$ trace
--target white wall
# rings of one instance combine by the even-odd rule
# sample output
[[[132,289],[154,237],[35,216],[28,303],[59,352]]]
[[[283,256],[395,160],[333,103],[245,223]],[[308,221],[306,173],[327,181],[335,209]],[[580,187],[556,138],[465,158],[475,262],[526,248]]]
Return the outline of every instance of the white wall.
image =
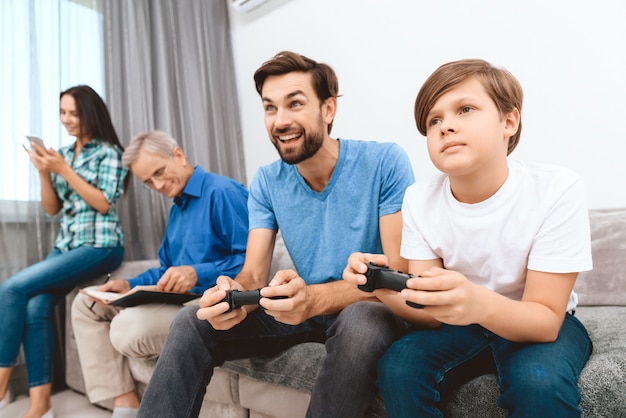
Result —
[[[441,64],[456,59],[478,57],[508,69],[520,80],[525,91],[522,139],[513,156],[571,167],[583,176],[587,185],[590,208],[626,206],[626,92],[626,3],[622,0],[599,0],[594,2],[579,0],[529,0],[522,2],[505,2],[498,0],[457,1],[385,0],[273,0],[247,17],[231,10],[231,27],[242,117],[247,174],[250,181],[259,166],[275,160],[277,155],[264,130],[262,106],[252,80],[253,73],[263,62],[281,50],[293,50],[332,66],[338,74],[341,98],[332,134],[336,137],[397,142],[409,153],[417,179],[435,171],[426,153],[425,140],[416,130],[412,112],[415,96],[425,78]]]

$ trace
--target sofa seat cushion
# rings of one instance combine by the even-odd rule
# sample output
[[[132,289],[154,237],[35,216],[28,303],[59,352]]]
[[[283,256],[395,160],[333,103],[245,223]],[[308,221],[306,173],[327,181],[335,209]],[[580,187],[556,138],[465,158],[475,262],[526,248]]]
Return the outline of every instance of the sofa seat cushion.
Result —
[[[239,377],[239,397],[241,406],[261,416],[265,416],[275,418],[291,418],[300,416],[304,417],[310,400],[310,394],[306,392],[283,385],[278,385],[257,380],[242,374]]]
[[[300,402],[304,399],[308,400],[312,391],[318,374],[326,354],[325,346],[320,343],[302,343],[290,348],[275,356],[228,361],[223,364],[220,368],[240,374],[240,396],[242,404],[246,403],[253,410],[267,411],[267,400],[274,402],[282,398],[288,393],[293,393],[294,389],[306,393],[306,397],[301,396],[290,401],[292,416],[300,416],[296,411],[304,405]],[[369,418],[384,418],[386,415],[381,398],[376,396],[365,415]],[[265,382],[266,401],[253,394],[263,394],[263,386]],[[274,414],[283,410],[274,405]],[[306,410],[307,402],[301,412],[303,417]],[[284,387],[281,392],[280,386]]]
[[[576,315],[586,327],[593,343],[593,353],[581,374],[579,382],[582,395],[581,406],[586,417],[626,417],[626,342],[624,322],[626,315],[626,306],[589,306],[578,308]]]
[[[578,308],[576,315],[586,326],[594,343],[593,354],[583,371],[579,380],[582,396],[581,405],[585,416],[623,416],[626,411],[626,343],[623,335],[614,331],[623,328],[623,320],[626,316],[626,307],[599,306],[595,307],[587,306]],[[257,381],[290,387],[310,394],[326,353],[323,343],[308,343],[295,346],[273,357],[265,358],[256,358],[226,362],[222,368],[247,376]],[[453,417],[481,416],[498,417],[506,417],[506,412],[495,404],[499,393],[496,376],[491,374],[478,377],[463,385],[451,394],[445,401],[443,407],[446,416]],[[385,417],[384,406],[378,396],[368,410],[367,417]]]
[[[243,374],[258,380],[274,384],[281,385],[311,393],[314,384],[326,352],[323,344],[317,343],[303,343],[295,346],[273,357],[244,359],[225,362],[221,367],[224,369]]]

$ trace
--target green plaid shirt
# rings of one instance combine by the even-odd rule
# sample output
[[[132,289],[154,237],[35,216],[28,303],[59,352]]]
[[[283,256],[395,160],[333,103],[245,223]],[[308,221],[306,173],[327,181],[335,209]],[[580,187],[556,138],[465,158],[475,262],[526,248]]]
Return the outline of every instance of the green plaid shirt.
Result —
[[[90,184],[99,189],[110,204],[110,210],[105,214],[100,213],[90,206],[73,190],[62,176],[54,173],[51,176],[54,188],[62,204],[61,213],[60,229],[54,246],[64,252],[85,245],[96,247],[115,247],[123,245],[123,234],[119,218],[116,211],[116,203],[123,192],[123,180],[128,170],[122,164],[122,151],[117,147],[96,137],[83,146],[79,154],[75,156],[74,144],[61,148],[59,152],[77,174]]]

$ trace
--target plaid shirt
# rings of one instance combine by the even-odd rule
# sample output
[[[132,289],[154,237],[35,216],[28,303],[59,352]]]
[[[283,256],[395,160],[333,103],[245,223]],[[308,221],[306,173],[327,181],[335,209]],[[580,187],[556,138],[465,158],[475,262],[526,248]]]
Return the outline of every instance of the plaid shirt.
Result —
[[[52,172],[51,176],[54,188],[62,204],[61,213],[60,229],[54,246],[64,252],[85,245],[96,247],[115,247],[123,245],[123,234],[119,218],[116,211],[116,203],[123,192],[123,180],[128,170],[122,164],[122,150],[96,137],[83,146],[79,154],[75,156],[74,144],[61,148],[59,152],[77,174],[91,185],[99,189],[111,206],[107,214],[102,214],[90,206],[73,190],[62,176]]]

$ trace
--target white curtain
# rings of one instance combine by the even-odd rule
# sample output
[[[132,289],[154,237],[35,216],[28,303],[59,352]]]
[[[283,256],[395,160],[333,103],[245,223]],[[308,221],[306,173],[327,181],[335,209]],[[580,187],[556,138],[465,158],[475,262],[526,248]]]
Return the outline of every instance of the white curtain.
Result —
[[[69,87],[78,84],[88,84],[105,98],[101,0],[1,0],[0,6],[0,154],[0,282],[28,265],[40,260],[49,252],[57,232],[57,220],[44,215],[39,203],[40,193],[38,176],[22,146],[27,144],[26,135],[40,136],[47,145],[56,149],[73,141],[59,121],[59,93]]]
[[[22,146],[27,145],[26,134],[42,137],[47,146],[57,149],[73,141],[59,121],[59,93],[76,84],[88,84],[105,99],[101,0],[0,0],[0,246],[0,283],[23,268],[40,260],[51,250],[58,230],[58,218],[45,215],[40,205],[40,192],[38,175]],[[64,308],[62,303],[53,321],[56,342],[53,372],[53,390],[63,389],[65,385],[63,340]],[[26,373],[21,352],[9,383],[16,394],[26,393]]]
[[[198,164],[208,171],[231,177],[246,185],[243,146],[226,0],[107,0],[104,4],[105,59],[107,94],[111,115],[123,143],[127,143],[133,136],[142,131],[156,129],[167,131],[177,140],[192,164]],[[120,213],[125,233],[125,259],[154,258],[163,235],[171,200],[142,187],[134,187],[120,202]],[[133,186],[140,185],[135,179]]]

